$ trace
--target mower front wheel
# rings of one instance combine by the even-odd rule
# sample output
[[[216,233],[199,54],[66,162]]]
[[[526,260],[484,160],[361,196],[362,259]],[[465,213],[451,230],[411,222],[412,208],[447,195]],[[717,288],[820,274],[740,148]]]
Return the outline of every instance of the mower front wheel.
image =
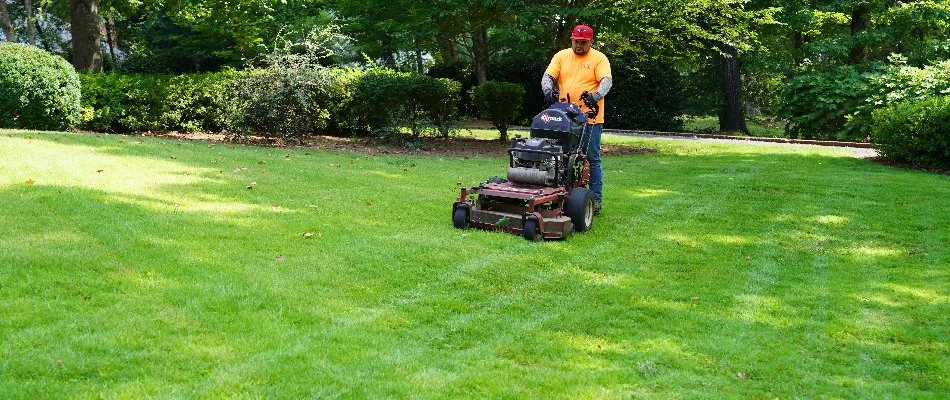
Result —
[[[454,227],[458,229],[465,229],[468,225],[468,208],[464,206],[458,206],[453,213],[453,219],[452,217]]]
[[[579,187],[571,189],[570,196],[566,202],[565,213],[571,220],[576,232],[585,232],[591,228],[594,211],[594,207],[592,193],[587,188]]]
[[[523,227],[523,233],[526,240],[531,241],[535,241],[540,239],[542,235],[540,234],[538,220],[534,218],[529,218],[525,220]]]

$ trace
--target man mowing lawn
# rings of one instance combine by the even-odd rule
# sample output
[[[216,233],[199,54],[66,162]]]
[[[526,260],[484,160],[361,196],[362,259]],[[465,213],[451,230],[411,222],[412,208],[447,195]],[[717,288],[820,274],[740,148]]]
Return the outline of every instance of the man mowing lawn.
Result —
[[[593,193],[595,213],[600,211],[602,204],[603,177],[600,146],[604,120],[604,98],[612,85],[611,71],[609,61],[603,53],[591,47],[594,40],[594,31],[587,25],[577,25],[571,34],[572,46],[555,54],[542,77],[542,90],[548,102],[554,102],[554,85],[555,79],[560,92],[572,101],[583,103],[582,93],[589,92],[592,100],[598,103],[599,111],[591,125],[589,146],[587,152],[587,158],[591,165],[590,187]],[[584,104],[584,112],[589,110]]]

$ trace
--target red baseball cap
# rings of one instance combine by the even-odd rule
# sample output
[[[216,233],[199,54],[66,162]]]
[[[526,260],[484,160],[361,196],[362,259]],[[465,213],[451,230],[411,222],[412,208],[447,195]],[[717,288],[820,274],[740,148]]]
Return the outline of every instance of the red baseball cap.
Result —
[[[569,39],[576,40],[593,40],[594,32],[589,26],[585,25],[577,25],[573,30],[572,35]]]

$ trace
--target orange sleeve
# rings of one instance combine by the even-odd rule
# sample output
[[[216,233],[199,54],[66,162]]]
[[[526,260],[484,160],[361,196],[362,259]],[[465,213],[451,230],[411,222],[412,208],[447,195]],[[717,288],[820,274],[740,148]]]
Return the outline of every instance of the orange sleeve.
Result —
[[[597,65],[595,69],[595,78],[598,83],[605,77],[612,77],[610,65],[608,58],[603,54],[601,61]]]
[[[560,74],[561,66],[561,52],[555,54],[545,72],[546,74],[551,76],[556,79],[558,79]]]

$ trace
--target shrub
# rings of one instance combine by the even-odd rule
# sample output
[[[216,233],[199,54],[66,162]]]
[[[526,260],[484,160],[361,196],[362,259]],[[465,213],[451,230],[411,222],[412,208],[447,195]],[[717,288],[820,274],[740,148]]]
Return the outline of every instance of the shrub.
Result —
[[[685,104],[685,98],[678,74],[669,64],[655,61],[637,62],[629,55],[623,55],[612,59],[613,86],[605,99],[605,125],[619,129],[636,129],[670,131],[682,131],[683,123],[681,118]]]
[[[354,86],[349,108],[349,112],[357,128],[366,130],[380,137],[396,137],[402,128],[408,128],[416,139],[431,128],[436,128],[441,135],[446,136],[457,119],[457,106],[460,96],[461,84],[452,80],[399,72],[386,69],[374,69],[361,76]]]
[[[334,48],[343,37],[336,26],[331,25],[323,28],[311,30],[299,41],[284,40],[279,37],[275,46],[261,61],[267,68],[250,71],[232,82],[231,88],[236,95],[229,113],[228,131],[244,136],[250,132],[294,140],[306,134],[324,130],[328,125],[331,107],[330,100],[338,75],[331,69],[323,66],[322,61],[333,56]]]
[[[869,76],[869,90],[864,100],[858,104],[845,125],[845,129],[851,137],[866,138],[871,137],[872,123],[872,115],[875,110],[890,105],[944,95],[950,95],[950,60],[943,61],[936,64],[919,68],[906,65],[906,59],[901,56],[892,56],[890,61],[894,64],[883,68],[880,72]]]
[[[813,139],[858,139],[845,130],[848,117],[869,94],[869,77],[859,71],[853,66],[838,66],[830,68],[808,71],[789,80],[783,95],[782,116],[790,121],[785,130],[790,137]]]
[[[491,64],[488,73],[488,80],[514,83],[520,85],[525,91],[520,108],[520,114],[516,119],[529,124],[537,114],[547,107],[541,88],[541,78],[550,60],[535,60],[514,58],[496,61]]]
[[[872,136],[878,150],[884,158],[898,162],[909,162],[920,166],[946,169],[950,168],[950,95],[907,102],[874,111],[872,119]]]
[[[505,82],[489,81],[472,89],[472,100],[481,113],[488,117],[494,127],[500,131],[500,140],[508,140],[507,132],[509,124],[515,120],[520,114],[522,101],[525,91],[523,87],[517,84]]]
[[[83,129],[116,133],[182,131],[218,132],[223,129],[231,102],[227,89],[230,82],[240,77],[241,73],[228,71],[219,73],[181,75],[177,76],[156,74],[80,74],[82,85]]]
[[[76,72],[66,60],[35,47],[13,43],[0,43],[0,127],[38,129],[66,130],[74,128],[78,124],[80,116],[80,83]]]
[[[805,138],[867,141],[871,136],[872,114],[874,110],[904,101],[917,100],[940,95],[950,94],[950,60],[921,68],[904,65],[904,59],[898,55],[890,58],[892,65],[876,65],[872,69],[862,72],[852,66],[820,67],[809,67],[801,74],[789,80],[783,99],[782,116],[790,120],[786,130],[791,136]]]

